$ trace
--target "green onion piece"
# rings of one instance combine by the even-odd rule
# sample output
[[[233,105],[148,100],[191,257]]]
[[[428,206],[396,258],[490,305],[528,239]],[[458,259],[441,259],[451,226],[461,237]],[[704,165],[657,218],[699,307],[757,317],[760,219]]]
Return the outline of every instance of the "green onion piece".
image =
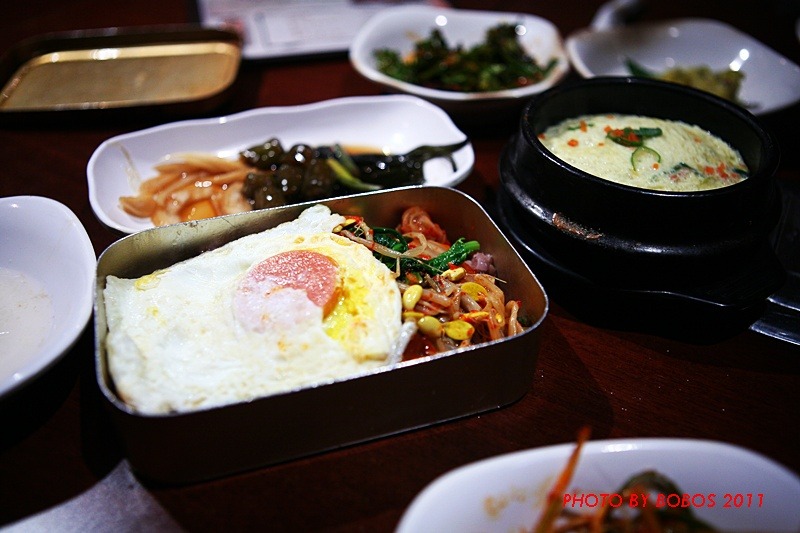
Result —
[[[631,155],[631,163],[635,172],[640,172],[648,169],[652,169],[654,165],[661,162],[661,156],[657,151],[645,146],[640,146],[635,149]]]

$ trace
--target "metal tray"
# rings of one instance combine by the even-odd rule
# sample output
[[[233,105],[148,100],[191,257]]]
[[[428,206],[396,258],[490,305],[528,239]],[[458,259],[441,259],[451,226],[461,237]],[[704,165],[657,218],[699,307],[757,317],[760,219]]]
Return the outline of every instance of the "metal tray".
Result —
[[[145,108],[188,112],[206,111],[220,104],[237,76],[241,58],[241,41],[238,35],[230,31],[182,26],[113,28],[49,34],[20,42],[0,58],[0,120],[23,117],[27,119],[44,115],[106,112]]]
[[[218,408],[172,415],[142,415],[133,411],[117,397],[107,367],[105,344],[107,329],[103,292],[106,276],[137,277],[197,255],[245,235],[264,230],[297,217],[310,203],[246,213],[151,229],[125,237],[107,248],[98,259],[95,311],[96,378],[134,471],[142,478],[168,484],[190,483],[268,465],[502,407],[523,397],[531,387],[538,351],[540,326],[548,311],[549,301],[540,283],[483,209],[469,197],[453,189],[422,186],[354,195],[322,202],[336,213],[362,215],[371,225],[395,225],[404,209],[415,204],[425,208],[451,237],[463,235],[480,242],[482,250],[493,255],[507,294],[522,302],[522,309],[535,323],[522,334],[497,341],[406,362],[350,378]]]
[[[782,202],[781,218],[771,236],[772,245],[780,262],[786,271],[787,277],[785,283],[773,294],[769,297],[763,315],[749,328],[756,332],[800,347],[800,252],[800,185],[788,182],[779,182]]]

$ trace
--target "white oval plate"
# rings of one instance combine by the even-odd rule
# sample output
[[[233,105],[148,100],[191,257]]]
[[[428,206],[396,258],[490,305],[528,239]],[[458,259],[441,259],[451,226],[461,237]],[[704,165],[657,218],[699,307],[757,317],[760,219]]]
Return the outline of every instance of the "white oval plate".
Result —
[[[628,58],[655,72],[678,66],[690,67],[704,65],[716,70],[730,68],[745,73],[739,96],[751,112],[758,115],[765,114],[784,108],[800,100],[800,67],[752,37],[722,22],[709,19],[688,18],[667,21],[620,26],[598,31],[584,29],[571,34],[565,42],[569,58],[577,72],[585,78],[600,76],[630,76],[624,61]]]
[[[800,479],[786,468],[754,452],[725,443],[687,439],[636,439],[595,441],[585,443],[568,494],[580,489],[585,494],[611,494],[633,475],[648,469],[654,469],[670,478],[684,494],[705,496],[705,506],[696,498],[695,515],[721,531],[798,531],[800,527]],[[549,490],[565,466],[575,444],[563,444],[506,454],[461,467],[443,475],[430,484],[414,499],[399,523],[396,533],[414,533],[432,531],[491,532],[532,531]],[[577,507],[576,511],[597,511],[598,507]],[[725,507],[727,494],[731,494],[731,507]],[[713,493],[715,506],[709,505]],[[753,495],[747,507],[748,493]]]
[[[478,106],[487,100],[518,100],[542,92],[562,79],[570,69],[560,33],[550,21],[530,14],[452,9],[412,5],[387,8],[371,18],[361,29],[352,42],[349,53],[350,60],[355,69],[365,77],[392,90],[420,96],[447,109],[450,104],[473,102]],[[525,33],[520,38],[522,46],[539,64],[545,64],[555,57],[557,63],[550,75],[539,83],[525,87],[493,92],[464,92],[436,90],[397,80],[377,70],[374,51],[386,48],[396,50],[403,56],[413,51],[415,42],[428,37],[434,28],[438,28],[451,46],[460,45],[469,48],[484,41],[486,30],[501,23],[512,23],[524,28]]]
[[[150,220],[131,216],[119,207],[119,197],[136,194],[140,182],[154,175],[154,167],[171,154],[193,152],[209,153],[228,158],[236,158],[240,150],[276,137],[287,147],[300,142],[314,145],[335,144],[367,146],[385,150],[389,153],[403,153],[422,145],[445,145],[460,142],[466,138],[443,110],[421,99],[405,95],[350,97],[297,106],[259,108],[224,117],[180,121],[114,137],[103,142],[91,156],[87,169],[90,203],[96,215],[105,225],[126,233],[132,233],[154,227]],[[453,154],[457,170],[445,159],[433,159],[426,162],[423,169],[426,185],[454,186],[468,176],[474,164],[474,151],[469,143]]]
[[[96,265],[96,254],[84,227],[72,211],[61,203],[48,198],[32,196],[0,197],[0,265],[24,277],[29,282],[41,287],[49,298],[52,309],[52,322],[42,335],[37,345],[14,356],[4,353],[0,357],[0,397],[10,393],[39,375],[63,356],[75,343],[85,328],[92,312]],[[8,332],[6,324],[0,323],[0,334],[9,335],[8,340],[14,339],[15,331]]]

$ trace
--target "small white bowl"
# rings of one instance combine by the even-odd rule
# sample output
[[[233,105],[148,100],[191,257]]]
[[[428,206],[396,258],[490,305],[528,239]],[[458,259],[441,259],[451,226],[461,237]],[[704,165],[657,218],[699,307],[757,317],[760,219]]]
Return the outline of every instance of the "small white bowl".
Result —
[[[406,95],[339,98],[305,105],[260,108],[224,117],[179,121],[117,136],[103,142],[95,151],[88,162],[87,173],[90,203],[96,215],[107,226],[125,233],[132,233],[154,227],[151,220],[132,216],[121,209],[119,202],[120,196],[136,195],[141,181],[155,175],[155,166],[176,153],[201,152],[234,159],[242,150],[276,136],[286,148],[297,143],[318,145],[339,143],[345,145],[376,148],[389,153],[404,153],[423,145],[449,145],[465,140],[466,136],[441,109],[419,98]],[[425,184],[435,186],[453,186],[465,179],[473,168],[475,156],[471,143],[453,153],[456,169],[444,158],[428,160],[423,167]]]
[[[0,290],[3,303],[10,306],[0,312],[0,353],[0,397],[5,396],[43,372],[63,356],[75,343],[87,324],[92,312],[96,265],[96,257],[93,247],[84,227],[72,211],[61,203],[48,198],[32,196],[0,197]],[[29,316],[31,321],[20,324],[15,318]],[[17,309],[10,315],[5,314],[8,309]],[[37,308],[32,307],[34,301],[38,302]]]
[[[595,513],[600,509],[591,496],[612,495],[631,476],[652,469],[670,478],[681,491],[689,495],[694,515],[721,531],[798,531],[800,527],[800,478],[782,465],[749,450],[725,443],[704,440],[651,438],[647,439],[588,441],[582,450],[575,474],[567,490],[568,495],[581,492],[585,495],[584,503],[572,508],[576,512]],[[536,524],[549,491],[564,468],[575,444],[563,444],[501,455],[455,469],[432,482],[413,501],[401,519],[396,533],[415,533],[423,531],[476,531],[489,532],[530,531]],[[656,508],[659,495],[652,494],[647,504]],[[676,498],[664,495],[662,506]]]
[[[485,109],[487,116],[495,108],[487,108],[485,104],[506,102],[509,106],[543,91],[560,81],[569,72],[569,64],[558,29],[549,21],[537,16],[519,13],[466,10],[413,5],[387,8],[371,18],[361,29],[352,42],[349,53],[350,60],[355,69],[366,78],[379,84],[391,91],[412,94],[426,99],[450,112],[474,109]],[[417,41],[428,37],[434,28],[438,28],[450,46],[461,45],[468,48],[484,41],[486,30],[501,23],[514,23],[525,30],[519,40],[527,53],[541,65],[548,63],[552,58],[558,61],[550,73],[542,82],[524,87],[492,92],[464,92],[437,90],[405,82],[388,76],[377,69],[374,51],[381,49],[392,49],[404,56],[413,50]]]
[[[752,37],[720,21],[697,18],[686,18],[613,27],[601,30],[585,29],[579,30],[568,36],[566,43],[567,54],[575,70],[585,78],[600,76],[631,76],[625,62],[628,58],[655,73],[674,67],[707,66],[715,70],[730,68],[744,73],[739,98],[753,114],[762,115],[787,107],[800,100],[800,67]]]

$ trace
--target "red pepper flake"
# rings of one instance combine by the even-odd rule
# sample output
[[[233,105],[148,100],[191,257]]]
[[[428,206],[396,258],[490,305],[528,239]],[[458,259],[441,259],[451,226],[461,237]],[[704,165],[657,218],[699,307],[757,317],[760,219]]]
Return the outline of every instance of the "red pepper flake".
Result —
[[[714,173],[714,168],[710,166],[706,166],[705,168],[704,166],[704,172],[708,175],[713,175]]]
[[[611,132],[612,130],[611,126],[610,125],[606,125],[604,128],[604,132],[607,133]]]
[[[567,143],[569,146],[574,147],[578,146],[579,142],[575,139],[570,139]]]
[[[580,129],[582,132],[586,132],[588,128],[586,122],[583,120],[581,120],[579,125]]]
[[[546,137],[544,133],[540,133],[539,135],[538,133],[538,137],[540,140],[544,140]]]
[[[731,176],[726,172],[726,168],[724,163],[720,163],[716,169],[721,178],[728,178]]]
[[[658,170],[659,166],[659,164],[658,162],[654,162],[652,166],[653,170]]]

